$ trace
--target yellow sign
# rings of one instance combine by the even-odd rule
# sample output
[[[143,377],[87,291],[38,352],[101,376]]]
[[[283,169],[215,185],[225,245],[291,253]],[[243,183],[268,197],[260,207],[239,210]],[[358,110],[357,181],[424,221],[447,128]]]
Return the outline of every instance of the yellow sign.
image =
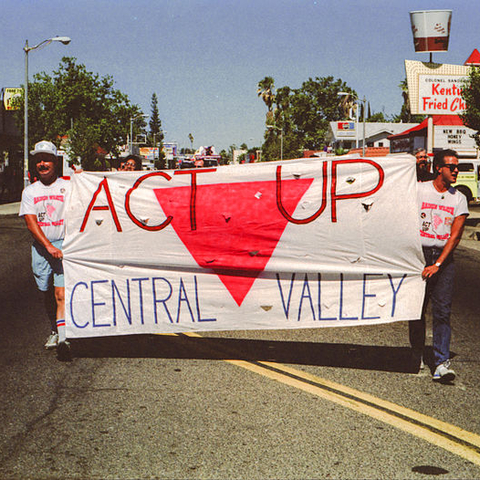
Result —
[[[22,95],[23,89],[18,87],[14,87],[16,88],[5,88],[4,90],[3,99],[5,110],[9,111],[14,110],[18,110],[19,108],[18,106],[14,106],[13,103],[14,98],[19,97]]]

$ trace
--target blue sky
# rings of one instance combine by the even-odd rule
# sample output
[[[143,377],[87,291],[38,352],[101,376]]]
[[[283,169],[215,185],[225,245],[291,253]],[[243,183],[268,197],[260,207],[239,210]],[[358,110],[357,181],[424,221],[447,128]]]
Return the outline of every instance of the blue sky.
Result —
[[[158,95],[160,116],[167,140],[179,142],[180,147],[189,147],[188,133],[193,133],[195,147],[214,144],[218,150],[233,145],[259,146],[262,142],[266,109],[256,92],[258,82],[266,76],[273,76],[276,87],[287,86],[298,88],[308,78],[330,76],[340,78],[370,102],[373,111],[391,115],[400,112],[402,98],[398,85],[405,76],[404,60],[428,60],[428,54],[414,53],[409,14],[411,10],[453,9],[449,52],[434,54],[434,62],[463,64],[475,47],[480,49],[478,22],[480,7],[478,0],[401,0],[342,0],[335,2],[324,0],[16,0],[3,0],[2,7],[0,88],[18,86],[24,83],[24,46],[27,38],[31,46],[55,35],[72,37],[71,45],[54,44],[29,54],[30,79],[36,72],[52,73],[58,66],[62,56],[73,56],[91,72],[113,76],[116,86],[149,115],[152,92]]]

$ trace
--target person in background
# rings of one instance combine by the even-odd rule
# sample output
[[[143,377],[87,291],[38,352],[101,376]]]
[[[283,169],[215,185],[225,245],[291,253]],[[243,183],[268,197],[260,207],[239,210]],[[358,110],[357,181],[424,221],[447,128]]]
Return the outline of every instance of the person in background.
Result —
[[[419,182],[417,186],[421,242],[426,264],[421,277],[427,282],[425,299],[420,320],[409,322],[409,334],[413,359],[418,369],[423,367],[423,352],[425,344],[425,316],[428,300],[432,302],[434,371],[432,380],[447,383],[453,381],[456,375],[450,365],[450,348],[451,332],[450,319],[454,278],[454,262],[453,253],[460,241],[468,213],[468,205],[466,197],[452,186],[456,181],[458,173],[458,154],[452,150],[443,150],[435,153],[433,167],[437,175],[433,181]]]
[[[57,357],[61,360],[70,360],[70,344],[66,341],[65,322],[65,305],[62,245],[65,233],[64,224],[64,215],[65,201],[70,188],[70,181],[58,177],[58,165],[57,150],[54,144],[49,141],[43,140],[36,144],[34,150],[30,152],[35,163],[37,181],[28,186],[23,190],[19,215],[24,217],[28,229],[33,237],[32,254],[32,269],[38,289],[43,293],[45,306],[48,313],[53,311],[54,315],[51,319],[51,333],[45,345],[46,349],[57,348]],[[53,282],[54,296],[50,293]]]
[[[429,159],[428,155],[425,149],[421,148],[418,148],[414,150],[413,154],[416,158],[416,165],[417,181],[423,182],[426,181],[434,180],[435,174],[431,172],[431,163]]]
[[[125,171],[137,171],[142,170],[142,165],[141,160],[138,156],[134,155],[130,155],[125,158],[124,172]]]

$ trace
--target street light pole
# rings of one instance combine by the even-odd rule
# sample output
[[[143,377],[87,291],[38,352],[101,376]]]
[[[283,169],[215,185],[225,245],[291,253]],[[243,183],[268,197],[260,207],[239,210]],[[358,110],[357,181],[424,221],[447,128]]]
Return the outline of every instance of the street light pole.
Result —
[[[65,45],[69,44],[71,40],[69,37],[57,37],[59,36],[47,39],[32,47],[29,47],[27,39],[24,47],[25,55],[25,78],[24,101],[24,187],[27,187],[29,183],[28,174],[29,161],[28,138],[28,64],[28,53],[32,50],[39,49],[46,46],[55,41],[60,42]]]
[[[24,189],[28,186],[29,181],[28,176],[29,159],[28,140],[28,55],[29,49],[28,44],[28,40],[27,40],[24,48],[25,52],[25,72],[24,107]]]
[[[282,126],[280,131],[281,137],[281,160],[283,160],[283,126]]]
[[[365,157],[365,136],[366,116],[366,97],[364,96],[363,100],[362,98],[363,106],[363,133],[362,152],[362,157]]]
[[[348,101],[348,97],[352,96],[355,104],[356,102],[355,129],[355,147],[358,148],[358,133],[359,119],[358,102],[360,101],[356,95],[352,95],[352,93],[348,92],[338,92],[337,95],[339,96],[343,96],[347,97],[347,101]],[[363,135],[364,141],[365,143],[365,123],[364,124]],[[365,112],[365,107],[364,109],[364,114]],[[363,156],[364,154],[364,149],[363,151]],[[365,98],[363,101],[365,102]],[[365,122],[365,118],[364,121]]]
[[[364,95],[363,99],[359,99],[356,95],[352,97],[357,105],[356,114],[356,123],[355,127],[356,133],[356,148],[358,148],[358,122],[359,124],[358,106],[359,102],[363,102],[363,133],[362,152],[362,156],[365,157],[365,136],[366,114],[366,98]],[[349,96],[353,94],[347,92],[338,92],[337,95],[340,96]]]

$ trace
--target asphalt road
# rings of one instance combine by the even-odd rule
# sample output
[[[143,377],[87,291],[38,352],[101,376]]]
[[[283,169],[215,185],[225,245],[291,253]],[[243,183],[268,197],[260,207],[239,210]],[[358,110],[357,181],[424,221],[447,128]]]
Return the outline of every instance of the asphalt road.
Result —
[[[420,478],[480,479],[480,400],[478,302],[480,251],[460,246],[457,256],[457,280],[452,320],[454,365],[459,377],[452,386],[433,383],[429,371],[419,374],[409,373],[407,324],[403,322],[371,327],[283,331],[224,332],[199,336],[141,336],[73,341],[74,355],[73,362],[59,362],[54,353],[42,349],[49,329],[30,271],[29,236],[21,220],[12,215],[0,217],[0,325],[0,358],[2,375],[0,385],[0,479],[201,479]]]

